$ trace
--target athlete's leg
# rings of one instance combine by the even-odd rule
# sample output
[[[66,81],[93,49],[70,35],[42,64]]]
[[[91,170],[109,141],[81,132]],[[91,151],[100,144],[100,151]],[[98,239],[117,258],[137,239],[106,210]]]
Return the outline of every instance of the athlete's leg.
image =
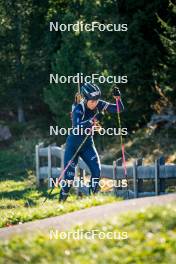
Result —
[[[83,148],[84,149],[80,152],[80,156],[85,162],[88,166],[91,172],[90,188],[93,193],[96,193],[99,189],[99,183],[101,170],[101,166],[99,156],[95,147],[94,144],[91,144],[87,146]]]
[[[67,198],[74,179],[75,173],[75,168],[78,162],[78,157],[77,155],[71,163],[66,170],[64,174],[64,176],[60,183],[61,184],[61,188],[59,200],[61,201],[62,199],[63,201]],[[68,144],[66,146],[64,157],[64,168],[66,168],[66,167],[71,160],[76,151],[76,148],[73,143],[72,145],[69,141]]]

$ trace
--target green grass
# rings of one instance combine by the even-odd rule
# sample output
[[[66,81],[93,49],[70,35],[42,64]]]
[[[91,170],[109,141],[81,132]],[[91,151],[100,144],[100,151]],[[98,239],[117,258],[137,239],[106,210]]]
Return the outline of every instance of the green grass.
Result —
[[[28,207],[28,204],[25,205],[23,201],[18,201],[18,203],[14,203],[14,201],[8,201],[8,207],[12,207],[13,206],[15,208],[1,210],[0,223],[0,227],[10,226],[10,225],[22,223],[35,220],[37,219],[41,219],[49,217],[56,216],[82,209],[113,202],[118,200],[111,196],[106,196],[98,195],[96,196],[88,197],[81,199],[77,199],[76,196],[73,196],[68,199],[68,201],[63,204],[59,203],[58,200],[50,200],[43,204],[42,203],[43,200],[41,199],[34,205],[32,207]],[[2,199],[1,203],[5,202]],[[7,207],[7,201],[5,201],[6,205]]]
[[[36,188],[36,178],[34,170],[34,155],[35,145],[37,142],[37,136],[32,140],[22,136],[19,140],[12,144],[12,146],[8,149],[4,149],[0,151],[0,223],[0,227],[3,227],[25,222],[32,221],[36,219],[42,219],[48,217],[55,216],[81,209],[112,202],[117,201],[114,197],[106,195],[100,195],[79,199],[74,195],[70,196],[67,202],[59,205],[58,198],[59,189],[55,189],[49,199],[43,204],[44,199],[48,196],[46,187],[40,188]]]
[[[14,237],[9,242],[1,242],[0,249],[0,253],[1,263],[35,263],[44,263],[82,264],[91,263],[89,264],[106,263],[141,264],[146,263],[157,264],[176,263],[176,206],[172,204],[167,206],[157,207],[152,207],[136,213],[133,212],[127,213],[119,218],[114,218],[107,222],[99,224],[91,224],[81,227],[81,230],[84,234],[89,231],[94,230],[98,230],[98,232],[112,232],[118,234],[118,233],[127,232],[128,238],[126,239],[99,239],[98,236],[93,239],[85,239],[74,240],[73,238],[69,239],[49,239],[49,232],[45,234],[38,233],[36,234]],[[80,227],[76,227],[69,231],[78,231]]]
[[[109,195],[98,195],[79,199],[74,195],[70,196],[67,201],[63,204],[58,202],[58,195],[56,196],[58,189],[54,190],[50,198],[44,203],[43,202],[47,194],[47,189],[36,189],[34,182],[27,179],[23,181],[6,180],[8,181],[0,181],[0,189],[4,191],[0,193],[0,227],[3,227],[15,224],[31,221],[37,219],[42,219],[48,217],[55,216],[81,209],[99,205],[112,202],[117,201],[117,198]]]

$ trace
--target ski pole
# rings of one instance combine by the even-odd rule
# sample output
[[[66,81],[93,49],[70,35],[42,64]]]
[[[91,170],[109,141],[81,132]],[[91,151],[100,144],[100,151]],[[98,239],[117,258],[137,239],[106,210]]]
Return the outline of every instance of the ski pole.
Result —
[[[60,175],[58,179],[58,184],[59,184],[66,171],[71,164],[74,160],[80,150],[90,135],[89,133],[87,136],[86,134],[86,136],[78,148],[75,152],[74,154],[64,169],[62,170]],[[51,194],[54,189],[55,188],[51,189],[51,190],[48,195],[44,200],[43,203],[45,203],[48,198],[49,198]],[[92,118],[93,121],[97,115],[100,113],[98,111]],[[90,128],[90,133],[92,130],[92,128]]]
[[[81,144],[72,157],[66,166],[61,172],[60,176],[59,176],[57,184],[59,184],[62,179],[62,178],[64,175],[66,171],[71,164],[74,160],[80,150],[86,141],[89,135],[86,135],[86,136]],[[54,189],[55,188],[52,188],[49,193],[47,197],[44,199],[43,203],[45,203],[48,198],[49,198],[52,193]]]
[[[127,199],[128,197],[128,184],[127,169],[125,155],[125,147],[123,143],[123,138],[120,132],[120,140],[121,146],[122,158],[124,171],[124,175],[127,181]],[[120,130],[122,130],[121,124],[120,111],[119,103],[120,99],[120,96],[117,96],[116,100],[117,114],[118,118],[118,122]]]

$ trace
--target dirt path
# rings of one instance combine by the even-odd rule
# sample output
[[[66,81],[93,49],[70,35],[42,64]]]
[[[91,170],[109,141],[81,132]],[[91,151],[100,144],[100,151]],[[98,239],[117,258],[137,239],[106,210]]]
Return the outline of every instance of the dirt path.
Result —
[[[111,217],[116,216],[123,212],[139,210],[145,207],[152,205],[161,205],[176,201],[176,194],[169,194],[165,195],[153,197],[149,197],[127,200],[123,201],[89,208],[65,214],[60,216],[52,217],[44,219],[26,223],[10,227],[2,228],[0,230],[0,239],[4,239],[3,240],[11,238],[14,234],[23,234],[26,232],[35,233],[35,231],[39,231],[46,232],[50,229],[61,231],[67,230],[76,225],[81,225],[86,223],[99,222],[110,219]]]

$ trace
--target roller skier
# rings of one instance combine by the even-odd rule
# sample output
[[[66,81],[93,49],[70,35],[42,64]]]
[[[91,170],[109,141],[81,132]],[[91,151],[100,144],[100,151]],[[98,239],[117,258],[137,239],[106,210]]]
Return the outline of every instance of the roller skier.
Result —
[[[89,168],[91,173],[91,178],[89,183],[88,192],[89,194],[93,193],[97,193],[99,189],[99,183],[101,170],[100,159],[95,146],[93,138],[93,135],[86,136],[87,134],[76,135],[72,132],[67,138],[64,159],[64,168],[66,168],[63,176],[64,184],[61,184],[61,188],[59,197],[59,201],[65,201],[67,198],[74,179],[75,173],[75,169],[78,162],[78,159],[80,156]],[[99,87],[95,84],[90,83],[86,83],[81,86],[81,94],[83,99],[77,104],[73,107],[72,112],[72,127],[75,128],[83,129],[83,131],[90,130],[90,133],[93,127],[99,127],[99,123],[100,113],[104,112],[113,113],[117,113],[117,108],[116,104],[109,103],[101,99],[101,91]],[[121,96],[119,89],[115,86],[112,94],[115,99]],[[119,103],[119,107],[120,111],[124,111],[124,107],[122,102],[120,98]]]

